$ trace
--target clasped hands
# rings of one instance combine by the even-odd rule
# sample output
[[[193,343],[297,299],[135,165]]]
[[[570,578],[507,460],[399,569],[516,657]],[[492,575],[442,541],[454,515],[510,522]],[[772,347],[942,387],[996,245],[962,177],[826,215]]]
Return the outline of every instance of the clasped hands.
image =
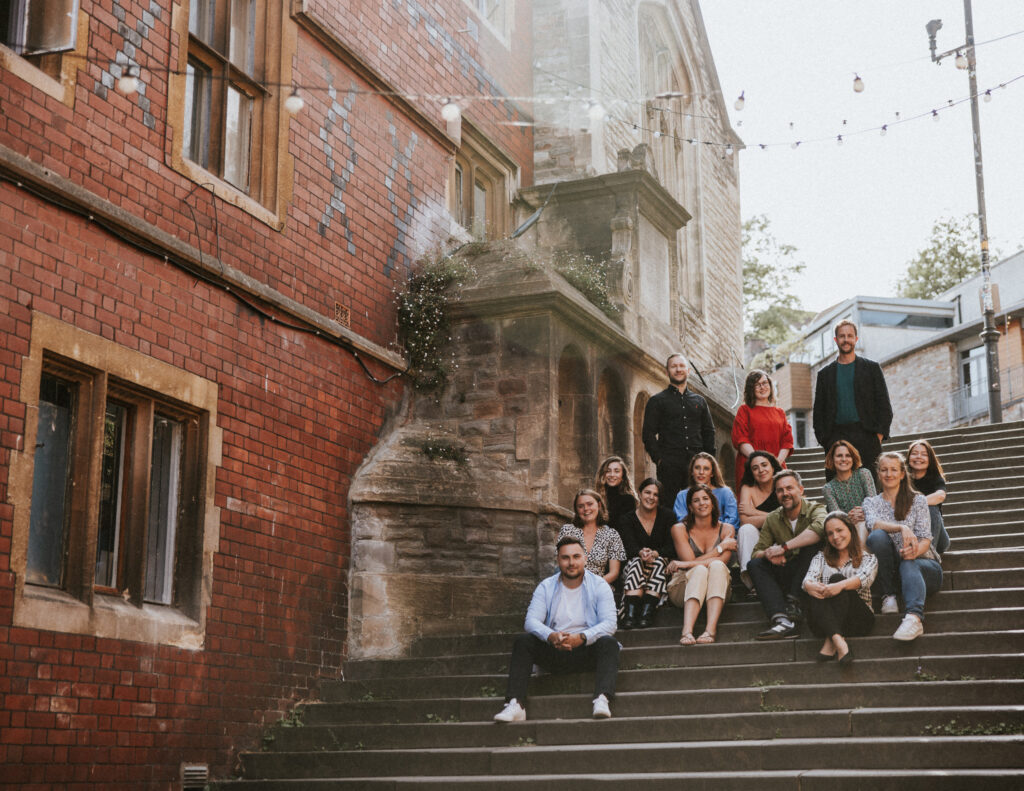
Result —
[[[843,589],[843,583],[826,584],[821,582],[810,582],[805,584],[804,589],[809,595],[815,598],[822,599],[833,597],[839,594]]]
[[[554,631],[549,634],[547,640],[552,646],[559,650],[566,651],[570,651],[582,645],[584,641],[581,633],[573,633],[573,634],[562,632]]]
[[[900,550],[900,555],[902,559],[911,560],[918,556],[918,539],[909,527],[904,526],[901,528],[902,542],[902,546]]]
[[[786,550],[779,544],[775,544],[765,549],[763,555],[763,556],[772,563],[776,565],[785,565],[786,561],[785,554]]]

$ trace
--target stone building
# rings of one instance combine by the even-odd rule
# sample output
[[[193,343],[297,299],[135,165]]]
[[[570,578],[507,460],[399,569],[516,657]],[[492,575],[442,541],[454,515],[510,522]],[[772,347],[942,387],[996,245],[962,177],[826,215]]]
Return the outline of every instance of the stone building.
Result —
[[[642,467],[637,435],[644,399],[663,385],[662,357],[681,344],[702,372],[720,427],[729,427],[728,371],[740,349],[739,214],[735,150],[696,1],[594,3],[422,0],[57,0],[8,4],[0,28],[0,752],[5,782],[39,788],[170,788],[230,769],[236,749],[255,747],[262,729],[340,673],[345,656],[400,653],[418,634],[461,628],[467,611],[518,605],[544,568],[570,490],[590,478],[599,455],[617,450]],[[475,272],[456,304],[451,385],[436,399],[412,392],[399,376],[407,364],[397,343],[394,297],[420,257],[449,251],[471,239]],[[611,318],[556,272],[558,261],[587,254],[608,262]],[[592,120],[591,111],[599,84],[609,118]],[[539,218],[513,242],[501,241],[539,210]],[[465,462],[430,457],[426,448],[445,447]],[[569,81],[570,103],[550,85],[555,77]],[[295,87],[305,107],[291,116],[288,99]],[[572,119],[541,117],[572,106]]]

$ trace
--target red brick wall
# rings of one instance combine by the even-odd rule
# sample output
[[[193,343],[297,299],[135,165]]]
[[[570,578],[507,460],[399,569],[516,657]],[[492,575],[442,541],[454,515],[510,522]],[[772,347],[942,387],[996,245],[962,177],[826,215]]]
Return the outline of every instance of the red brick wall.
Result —
[[[322,339],[268,322],[232,295],[124,242],[96,225],[7,182],[0,182],[0,601],[0,783],[33,788],[172,788],[181,761],[207,762],[221,776],[231,769],[236,749],[257,747],[260,731],[298,700],[315,695],[319,677],[336,677],[345,654],[349,533],[346,501],[349,482],[399,400],[401,381],[382,387],[369,381],[349,352]],[[10,567],[13,508],[9,501],[8,476],[12,450],[22,450],[26,410],[19,400],[22,358],[28,351],[33,309],[216,382],[224,451],[214,496],[222,518],[204,646],[200,651],[12,627],[14,576]],[[90,21],[89,56],[80,73],[72,109],[0,68],[0,143],[143,219],[330,318],[337,300],[351,309],[352,329],[382,346],[395,341],[393,299],[415,251],[440,242],[447,227],[443,198],[451,159],[442,144],[387,99],[363,92],[368,86],[300,29],[293,77],[300,86],[335,86],[337,103],[353,102],[327,129],[338,178],[332,182],[321,133],[333,102],[325,90],[305,90],[306,109],[290,123],[289,151],[295,159],[294,192],[283,233],[218,199],[168,167],[166,74],[144,68],[148,105],[96,86],[124,43],[115,11],[124,8],[127,28],[135,30],[146,3],[83,0]],[[336,34],[377,54],[383,40],[398,54],[368,64],[404,90],[479,93],[501,75],[508,95],[529,93],[529,51],[504,49],[482,25],[479,43],[453,33],[480,68],[467,70],[440,54],[424,25],[406,17],[408,4],[363,1],[353,13],[325,12],[345,24]],[[524,184],[531,178],[532,140],[530,132],[496,123],[518,116],[501,105],[476,102],[465,113],[521,164]],[[162,0],[163,11],[137,50],[141,63],[176,63],[178,41],[170,35],[170,0]],[[461,29],[470,9],[460,0],[447,0],[443,5],[448,32]],[[519,3],[518,35],[528,42],[529,3]],[[333,195],[347,207],[320,226]],[[437,116],[436,102],[417,102],[430,117]]]

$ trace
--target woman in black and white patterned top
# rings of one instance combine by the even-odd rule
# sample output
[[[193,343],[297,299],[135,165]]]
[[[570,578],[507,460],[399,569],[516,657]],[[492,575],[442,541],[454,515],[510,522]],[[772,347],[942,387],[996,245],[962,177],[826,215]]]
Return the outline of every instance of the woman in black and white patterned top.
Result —
[[[809,626],[814,634],[825,639],[817,660],[823,662],[836,658],[843,666],[853,661],[853,654],[846,637],[867,635],[873,627],[874,615],[871,604],[871,585],[877,573],[878,566],[876,557],[862,548],[856,528],[851,518],[843,511],[833,511],[827,515],[824,523],[826,542],[823,550],[814,555],[803,582],[803,588],[807,595],[807,615]]]
[[[622,564],[626,559],[626,553],[619,533],[607,524],[607,512],[602,496],[596,491],[589,489],[582,489],[575,495],[573,506],[575,515],[571,524],[563,525],[556,540],[571,536],[581,541],[586,555],[586,569],[602,577],[610,584],[614,583],[620,573]]]

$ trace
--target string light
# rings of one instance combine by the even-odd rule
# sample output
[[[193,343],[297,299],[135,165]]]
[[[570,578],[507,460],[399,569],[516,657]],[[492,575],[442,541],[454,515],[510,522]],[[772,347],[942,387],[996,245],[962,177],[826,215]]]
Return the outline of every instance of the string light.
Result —
[[[932,109],[931,113],[933,121],[938,122],[940,119],[938,114],[936,110]]]
[[[957,69],[962,70],[966,70],[968,67],[968,59],[959,49],[956,53],[955,60],[954,62]]]
[[[606,113],[605,109],[598,101],[591,101],[588,111],[588,116],[592,122],[599,122],[604,120]]]
[[[883,125],[880,130],[880,136],[885,136],[887,132],[887,125]]]
[[[985,102],[991,102],[992,98],[991,94],[991,90],[986,90],[982,100]]]
[[[129,64],[124,67],[122,75],[117,81],[116,86],[117,91],[122,94],[127,96],[137,92],[139,87],[141,72],[139,66],[133,64]]]
[[[727,157],[731,157],[733,155],[734,151],[733,146],[730,144],[726,146],[725,150],[725,154]]]
[[[448,100],[441,109],[441,116],[445,121],[450,122],[458,120],[461,115],[461,108],[455,101]]]
[[[853,88],[854,92],[859,93],[863,92],[865,87],[863,80],[859,77],[856,73],[853,83]]]
[[[740,96],[736,100],[734,104],[734,109],[738,111],[743,111],[745,104],[745,91],[741,91]]]
[[[842,145],[843,143],[843,138],[841,134],[837,136],[837,145]]]
[[[291,93],[286,99],[284,105],[287,112],[293,116],[301,112],[304,107],[304,100],[298,93],[297,89],[293,88]]]

